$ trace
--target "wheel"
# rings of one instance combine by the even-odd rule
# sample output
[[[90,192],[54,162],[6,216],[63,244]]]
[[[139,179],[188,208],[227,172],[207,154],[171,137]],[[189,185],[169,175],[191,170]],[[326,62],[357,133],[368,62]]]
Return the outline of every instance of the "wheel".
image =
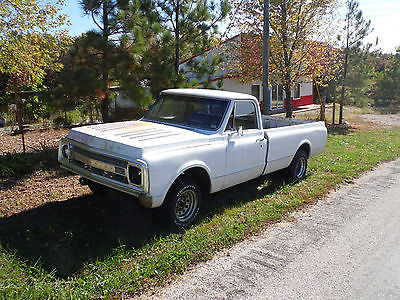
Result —
[[[290,183],[294,182],[298,182],[304,179],[306,174],[307,166],[307,160],[308,158],[306,153],[304,150],[300,149],[295,155],[290,165],[287,170],[287,178]]]
[[[167,224],[174,228],[180,229],[181,228],[186,228],[193,224],[198,217],[202,200],[201,191],[197,183],[191,177],[183,177],[177,180],[170,190],[167,195],[165,208],[166,212],[164,215],[166,218]]]

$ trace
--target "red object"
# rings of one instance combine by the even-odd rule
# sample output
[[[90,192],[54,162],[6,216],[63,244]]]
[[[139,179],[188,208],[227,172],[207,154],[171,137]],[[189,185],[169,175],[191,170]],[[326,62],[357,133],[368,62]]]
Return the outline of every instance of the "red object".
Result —
[[[304,95],[306,96],[302,96],[298,99],[292,99],[292,106],[295,107],[308,105],[313,104],[313,95]]]

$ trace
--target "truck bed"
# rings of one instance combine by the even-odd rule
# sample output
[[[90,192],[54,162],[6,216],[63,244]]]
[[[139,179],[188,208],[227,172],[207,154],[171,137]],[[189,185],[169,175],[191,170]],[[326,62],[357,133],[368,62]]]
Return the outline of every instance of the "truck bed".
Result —
[[[311,123],[312,121],[303,120],[299,119],[293,119],[287,118],[277,117],[266,115],[261,115],[263,129],[267,129],[274,128],[289,126]]]

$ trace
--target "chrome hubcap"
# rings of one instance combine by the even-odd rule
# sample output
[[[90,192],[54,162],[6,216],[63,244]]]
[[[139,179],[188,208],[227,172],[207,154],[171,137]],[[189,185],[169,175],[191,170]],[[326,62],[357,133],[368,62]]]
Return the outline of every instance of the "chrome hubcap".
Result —
[[[176,203],[176,217],[179,221],[184,222],[191,218],[197,206],[197,199],[195,191],[191,189],[190,189],[183,191],[179,196]]]
[[[296,172],[296,177],[298,178],[302,178],[305,173],[306,169],[306,159],[303,157],[301,157],[297,165]]]

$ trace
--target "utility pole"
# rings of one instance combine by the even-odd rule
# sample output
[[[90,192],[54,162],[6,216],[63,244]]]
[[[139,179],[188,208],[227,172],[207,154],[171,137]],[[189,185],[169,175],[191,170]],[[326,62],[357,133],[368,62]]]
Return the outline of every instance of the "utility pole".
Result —
[[[263,114],[268,114],[271,107],[271,102],[269,90],[269,50],[270,46],[269,39],[269,0],[264,0],[264,16],[263,21],[264,19],[263,34],[263,53],[262,57],[263,75],[262,81],[263,93],[263,99],[262,108]]]

